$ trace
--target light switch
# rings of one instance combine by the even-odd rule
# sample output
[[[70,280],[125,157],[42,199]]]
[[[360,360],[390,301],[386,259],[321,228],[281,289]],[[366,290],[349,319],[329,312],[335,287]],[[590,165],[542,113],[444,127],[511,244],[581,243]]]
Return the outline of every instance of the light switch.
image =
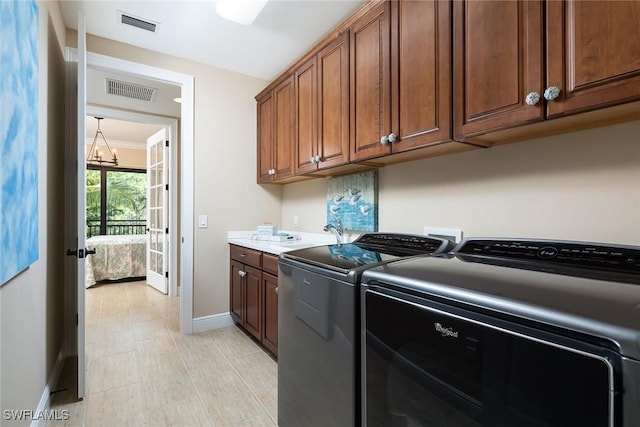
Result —
[[[199,215],[199,217],[198,224],[199,228],[207,228],[208,226],[208,216],[206,215]]]

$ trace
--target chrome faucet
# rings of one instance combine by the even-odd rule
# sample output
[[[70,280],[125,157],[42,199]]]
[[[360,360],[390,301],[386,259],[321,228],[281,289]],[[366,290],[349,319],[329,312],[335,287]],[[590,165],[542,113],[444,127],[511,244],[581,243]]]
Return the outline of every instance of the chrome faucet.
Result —
[[[330,224],[330,223],[324,226],[323,231],[327,232],[330,231],[335,235],[337,242],[340,246],[343,242],[342,241],[343,231],[342,224],[340,220],[336,218],[336,225]]]

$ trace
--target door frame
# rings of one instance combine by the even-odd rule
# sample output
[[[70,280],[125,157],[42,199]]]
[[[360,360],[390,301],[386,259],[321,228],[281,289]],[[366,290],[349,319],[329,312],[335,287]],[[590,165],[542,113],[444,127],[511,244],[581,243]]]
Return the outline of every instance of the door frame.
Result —
[[[169,148],[170,153],[169,176],[169,189],[178,189],[177,177],[180,172],[179,166],[177,160],[177,138],[178,120],[176,119],[144,113],[131,112],[104,107],[100,107],[87,104],[86,111],[87,116],[96,116],[113,119],[147,124],[162,125],[168,128],[171,142]],[[168,291],[168,296],[178,296],[178,278],[177,271],[178,259],[177,255],[178,251],[178,241],[176,229],[178,231],[178,208],[179,204],[178,191],[172,190],[169,193],[169,221],[168,225],[170,232],[169,282]]]
[[[158,80],[181,87],[180,150],[180,167],[172,166],[180,173],[180,257],[179,261],[180,269],[180,333],[185,334],[193,334],[193,277],[194,201],[194,77],[189,75],[91,52],[87,52],[87,68],[123,73],[146,79]],[[177,221],[177,206],[175,202],[176,212],[171,212],[173,219]],[[170,160],[177,163],[176,155]],[[173,174],[172,179],[177,180],[177,174]],[[178,188],[177,184],[170,183],[174,188]],[[176,243],[178,236],[173,236]],[[178,251],[173,251],[176,256]],[[175,272],[177,268],[171,268]]]

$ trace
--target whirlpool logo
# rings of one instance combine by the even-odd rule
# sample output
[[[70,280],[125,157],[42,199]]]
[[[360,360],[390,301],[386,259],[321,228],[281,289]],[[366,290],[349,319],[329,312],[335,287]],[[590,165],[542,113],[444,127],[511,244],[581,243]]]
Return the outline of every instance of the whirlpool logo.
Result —
[[[445,328],[439,323],[434,323],[435,330],[440,333],[441,333],[443,337],[449,337],[458,338],[459,334],[458,331],[454,331],[452,327]]]

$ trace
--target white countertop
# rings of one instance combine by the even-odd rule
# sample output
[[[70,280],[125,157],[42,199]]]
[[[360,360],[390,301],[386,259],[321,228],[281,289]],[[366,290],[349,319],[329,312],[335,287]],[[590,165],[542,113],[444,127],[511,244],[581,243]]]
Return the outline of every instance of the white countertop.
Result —
[[[276,241],[258,240],[256,230],[250,231],[228,231],[227,239],[228,243],[245,247],[277,255],[283,252],[310,247],[326,245],[337,243],[335,237],[332,233],[317,233],[295,232],[283,230],[279,230],[279,232],[286,233],[300,238],[298,240]],[[350,241],[354,240],[356,236],[345,236],[345,241]]]

